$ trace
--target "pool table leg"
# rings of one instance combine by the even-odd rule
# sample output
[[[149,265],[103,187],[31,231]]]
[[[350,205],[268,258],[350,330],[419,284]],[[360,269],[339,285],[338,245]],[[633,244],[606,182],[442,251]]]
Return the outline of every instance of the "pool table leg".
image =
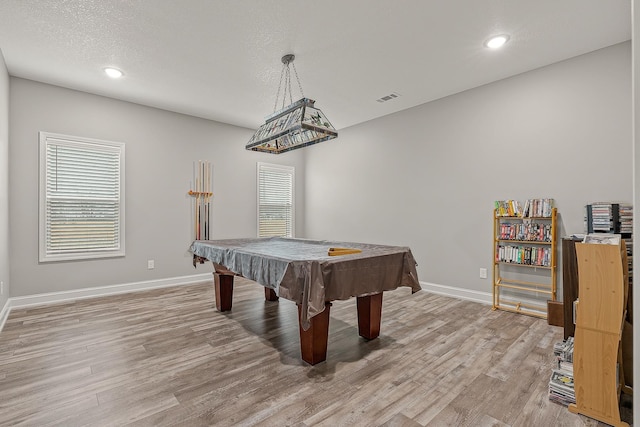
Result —
[[[308,330],[304,330],[300,321],[301,317],[301,305],[298,305],[299,323],[300,340],[301,356],[304,361],[312,365],[319,363],[326,360],[329,324],[330,302],[326,302],[324,311],[318,314],[310,319],[311,325]]]
[[[216,307],[220,312],[230,311],[232,307],[233,285],[234,276],[227,274],[213,273],[215,286],[215,297]]]
[[[264,289],[265,293],[265,300],[268,301],[278,301],[279,297],[276,294],[275,290],[270,288],[265,287]]]
[[[359,335],[369,340],[377,338],[380,333],[381,316],[382,306],[382,292],[377,294],[361,297],[357,297],[358,327]]]

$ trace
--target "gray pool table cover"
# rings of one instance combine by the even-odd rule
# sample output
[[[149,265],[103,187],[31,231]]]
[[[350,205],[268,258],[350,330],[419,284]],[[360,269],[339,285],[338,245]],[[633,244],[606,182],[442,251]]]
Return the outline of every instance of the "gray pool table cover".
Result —
[[[273,237],[217,240],[199,240],[192,243],[190,250],[193,254],[223,266],[230,271],[274,290],[278,296],[294,301],[301,306],[301,323],[305,331],[310,325],[310,319],[325,309],[325,302],[375,294],[405,286],[410,287],[414,293],[421,289],[417,275],[415,259],[408,247]],[[336,256],[327,256],[330,247],[339,247],[361,249],[361,253]]]

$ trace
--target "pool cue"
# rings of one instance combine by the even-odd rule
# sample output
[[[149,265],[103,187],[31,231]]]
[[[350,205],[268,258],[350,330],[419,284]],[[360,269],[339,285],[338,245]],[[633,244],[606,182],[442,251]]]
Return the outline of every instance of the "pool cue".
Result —
[[[200,219],[200,238],[204,237],[203,236],[204,228],[204,216],[203,218],[204,212],[203,203],[205,195],[204,194],[204,188],[206,184],[204,174],[204,161],[200,161],[199,167],[200,169],[200,191],[201,195],[200,202],[200,210],[201,214]]]
[[[205,207],[205,239],[209,239],[211,225],[210,222],[210,208],[211,186],[211,163],[208,161],[206,161],[205,168],[205,186],[204,191],[205,193],[203,203]]]
[[[209,234],[211,233],[211,204],[210,202],[212,194],[212,166],[210,162],[209,164],[208,190],[207,199],[207,208],[208,214]]]
[[[204,215],[203,220],[203,227],[204,239],[206,239],[207,233],[208,224],[207,223],[207,218],[206,197],[207,197],[206,192],[207,185],[206,182],[206,162],[207,161],[203,162],[203,196],[202,200],[203,214]]]
[[[204,217],[203,220],[203,238],[206,239],[208,223],[207,225],[207,216],[206,201],[207,181],[206,183],[207,177],[207,176],[206,170],[208,161],[203,161],[203,198],[202,200]]]
[[[194,188],[192,196],[193,195],[195,196],[194,201],[193,220],[194,218],[194,240],[197,240],[197,185],[198,187],[197,180],[197,174],[195,160],[193,163],[193,172],[194,182],[193,180]]]
[[[210,221],[210,203],[211,202],[207,201],[207,221],[209,225],[208,229],[207,238],[207,239],[209,238],[210,228],[211,228]]]
[[[196,169],[196,240],[200,240],[200,160],[197,165],[194,165]]]
[[[208,240],[210,236],[211,220],[211,198],[213,194],[211,191],[212,187],[211,178],[212,180],[212,164],[208,161],[199,160],[196,164],[195,160],[193,164],[195,190],[190,190],[189,195],[195,196],[194,207],[194,228],[195,240]]]
[[[196,239],[197,231],[196,215],[197,211],[197,207],[195,197],[192,206],[192,217],[194,221],[193,228],[194,233],[193,237],[194,241]],[[188,195],[195,196],[196,196],[194,190],[190,190]]]
[[[196,214],[195,218],[196,224],[196,234],[195,239],[200,241],[200,189],[201,185],[200,172],[200,161],[198,161],[196,172]]]

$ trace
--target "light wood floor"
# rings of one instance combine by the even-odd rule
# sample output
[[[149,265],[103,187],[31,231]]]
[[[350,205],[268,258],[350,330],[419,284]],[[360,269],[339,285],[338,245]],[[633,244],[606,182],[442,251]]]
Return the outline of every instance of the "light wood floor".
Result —
[[[355,300],[334,302],[331,314],[327,361],[312,367],[300,361],[296,305],[289,301],[265,302],[262,286],[237,278],[232,313],[224,314],[215,311],[212,283],[163,289],[28,309],[13,309],[0,336],[0,425],[132,425],[399,426],[598,426],[592,419],[569,413],[566,408],[547,400],[547,385],[553,358],[552,345],[561,338],[561,328],[548,326],[544,320],[505,312],[492,312],[488,306],[421,292],[413,295],[405,288],[384,294],[381,337],[368,342],[358,336]]]

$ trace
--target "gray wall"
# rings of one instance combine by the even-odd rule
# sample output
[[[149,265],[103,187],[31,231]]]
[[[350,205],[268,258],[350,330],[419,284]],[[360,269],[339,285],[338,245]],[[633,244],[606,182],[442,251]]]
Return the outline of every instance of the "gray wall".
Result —
[[[9,208],[8,204],[9,194],[9,161],[8,157],[9,133],[9,77],[2,52],[0,49],[0,282],[3,282],[3,291],[0,295],[0,311],[2,310],[9,296],[10,277],[9,238]]]
[[[252,134],[251,130],[17,78],[10,79],[10,188],[9,192],[11,227],[11,297],[176,277],[212,271],[211,265],[200,266],[194,271],[187,250],[192,239],[192,199],[187,195],[192,179],[192,161],[201,159],[213,162],[214,173],[212,221],[212,238],[251,237],[256,236],[256,161],[262,161],[297,166],[297,188],[304,188],[301,154],[294,152],[279,156],[245,151],[244,146]],[[38,131],[44,131],[123,142],[126,146],[126,256],[122,258],[38,264]],[[298,209],[297,231],[303,228],[302,209]],[[147,270],[147,259],[155,259],[155,270]]]
[[[302,237],[361,241],[411,246],[416,257],[421,281],[474,291],[491,292],[491,280],[478,278],[478,268],[491,268],[492,203],[495,199],[553,197],[561,214],[561,235],[582,231],[582,208],[585,203],[600,200],[632,201],[630,43],[624,43],[340,131],[338,139],[276,157],[243,150],[252,131],[227,125],[16,78],[11,78],[10,164],[10,213],[13,232],[10,240],[12,296],[173,277],[208,271],[203,268],[192,270],[186,250],[191,239],[191,201],[187,196],[193,160],[208,159],[214,163],[214,192],[213,229],[215,238],[255,236],[255,161],[263,161],[297,166],[297,236]],[[127,257],[119,259],[41,264],[37,262],[38,134],[40,130],[125,142],[127,153],[126,175]],[[146,259],[155,259],[156,270],[146,270]]]
[[[405,245],[411,247],[418,263],[419,279],[430,283],[481,292],[491,293],[492,219],[493,200],[505,199],[554,198],[560,214],[561,235],[583,232],[583,205],[598,200],[632,201],[631,110],[631,44],[627,42],[536,70],[342,130],[339,137],[306,151],[306,237]],[[479,268],[489,269],[489,279],[479,279]]]

